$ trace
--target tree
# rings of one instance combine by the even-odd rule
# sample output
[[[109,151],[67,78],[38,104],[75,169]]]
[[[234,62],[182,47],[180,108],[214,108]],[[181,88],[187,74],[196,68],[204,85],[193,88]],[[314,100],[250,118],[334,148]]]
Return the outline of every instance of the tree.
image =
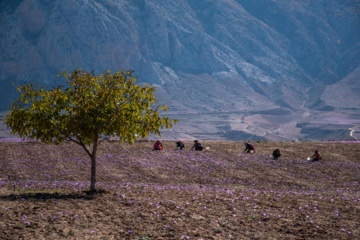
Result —
[[[113,74],[108,71],[97,76],[81,69],[77,69],[70,74],[64,71],[60,76],[66,77],[67,88],[59,87],[48,90],[43,88],[36,89],[31,83],[17,88],[20,94],[19,98],[10,107],[10,112],[5,119],[5,124],[11,128],[12,133],[24,138],[36,139],[46,143],[53,143],[58,144],[64,141],[71,141],[81,146],[90,158],[91,162],[91,174],[90,195],[96,191],[96,157],[98,145],[108,137],[118,137],[120,142],[134,143],[138,137],[146,137],[150,132],[161,136],[159,128],[169,128],[178,121],[160,115],[160,111],[167,111],[167,105],[153,105],[157,102],[154,94],[156,88],[149,84],[143,87],[136,84],[136,78],[132,76],[133,71],[120,70]]]

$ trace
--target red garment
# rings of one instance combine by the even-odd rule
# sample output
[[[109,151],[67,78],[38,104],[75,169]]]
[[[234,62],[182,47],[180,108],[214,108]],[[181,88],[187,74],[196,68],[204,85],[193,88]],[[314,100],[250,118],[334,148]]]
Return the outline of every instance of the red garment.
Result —
[[[163,147],[162,143],[158,140],[154,143],[153,149],[156,150],[162,150],[163,148]]]

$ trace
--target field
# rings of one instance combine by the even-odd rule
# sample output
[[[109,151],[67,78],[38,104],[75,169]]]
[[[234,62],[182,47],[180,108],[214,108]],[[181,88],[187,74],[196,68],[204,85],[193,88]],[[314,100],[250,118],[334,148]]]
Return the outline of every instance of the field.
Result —
[[[189,151],[192,141],[186,141],[186,150],[175,150],[175,141],[164,141],[164,151],[151,151],[152,142],[142,141],[131,145],[108,141],[100,145],[97,164],[97,193],[92,197],[85,193],[89,188],[90,160],[83,150],[75,144],[47,145],[36,142],[11,141],[5,140],[0,141],[0,239],[135,239],[139,240],[160,239],[360,239],[360,142],[253,142],[257,152],[252,155],[242,153],[244,142],[221,141],[201,141],[208,150],[200,152]],[[311,163],[305,160],[317,149],[324,156],[321,161]],[[277,146],[283,154],[278,161],[269,159],[269,155]]]

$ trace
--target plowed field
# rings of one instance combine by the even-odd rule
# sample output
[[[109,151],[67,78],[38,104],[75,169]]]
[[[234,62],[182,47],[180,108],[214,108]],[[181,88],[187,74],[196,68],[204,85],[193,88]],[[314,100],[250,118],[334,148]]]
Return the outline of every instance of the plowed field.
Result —
[[[201,152],[189,151],[192,142],[185,142],[186,150],[175,150],[175,141],[164,141],[164,151],[151,151],[153,142],[143,141],[131,145],[108,141],[100,144],[97,160],[97,192],[93,197],[86,194],[90,184],[90,160],[81,147],[71,143],[48,145],[35,142],[13,142],[2,140],[0,144],[0,239],[187,239],[360,239],[360,142],[254,142],[256,153],[251,155],[242,153],[244,142],[219,141],[200,141],[208,149]],[[306,160],[317,148],[323,156],[322,161],[310,163]],[[283,154],[278,161],[269,159],[269,155],[277,146]]]

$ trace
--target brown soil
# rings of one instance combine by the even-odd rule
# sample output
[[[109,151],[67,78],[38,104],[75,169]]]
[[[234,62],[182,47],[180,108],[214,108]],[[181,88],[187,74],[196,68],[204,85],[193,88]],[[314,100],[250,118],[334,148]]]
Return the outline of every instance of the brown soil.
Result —
[[[198,152],[188,150],[193,142],[186,142],[186,150],[174,150],[176,144],[172,141],[165,141],[163,151],[151,151],[152,142],[143,141],[131,145],[114,142],[103,142],[100,146],[97,162],[97,192],[93,197],[84,193],[89,189],[90,159],[79,146],[69,143],[58,145],[47,145],[35,142],[0,142],[0,239],[187,239],[360,239],[360,143],[350,142],[255,142],[256,153],[252,155],[243,154],[244,142],[216,141],[201,141],[209,150]],[[322,161],[310,163],[306,160],[317,148],[323,156]],[[282,155],[278,161],[268,159],[274,147],[280,148]]]

